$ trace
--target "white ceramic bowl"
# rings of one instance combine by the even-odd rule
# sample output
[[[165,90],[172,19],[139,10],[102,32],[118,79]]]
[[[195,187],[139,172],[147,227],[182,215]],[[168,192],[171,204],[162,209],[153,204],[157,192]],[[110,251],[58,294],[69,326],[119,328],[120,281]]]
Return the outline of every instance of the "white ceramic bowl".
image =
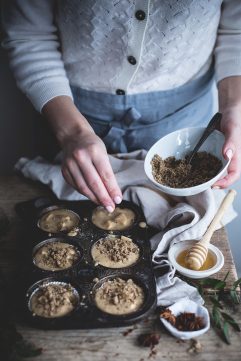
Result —
[[[208,277],[216,273],[223,267],[224,263],[224,258],[222,253],[218,248],[211,244],[209,244],[209,249],[213,254],[216,261],[215,265],[211,268],[207,270],[199,271],[192,270],[181,266],[176,260],[177,256],[181,253],[180,252],[190,248],[197,242],[195,241],[192,240],[188,241],[183,241],[175,244],[171,247],[170,248],[168,252],[168,258],[170,262],[176,269],[179,273],[187,277],[195,279],[204,278]]]
[[[216,176],[207,182],[199,185],[187,188],[174,188],[163,185],[157,182],[152,175],[151,161],[155,154],[157,154],[164,159],[170,156],[173,156],[178,159],[183,158],[192,150],[201,136],[205,128],[203,127],[192,127],[188,128],[182,129],[171,133],[162,138],[153,145],[148,152],[145,159],[144,166],[145,172],[148,178],[160,189],[165,193],[178,196],[188,196],[200,193],[212,186],[226,171],[230,160],[223,159],[222,153],[222,149],[224,142],[224,135],[220,132],[216,130],[208,137],[201,147],[199,151],[206,151],[214,155],[222,161],[222,168]]]
[[[202,329],[195,331],[180,331],[173,326],[166,320],[160,317],[161,322],[162,322],[172,335],[183,340],[192,339],[190,338],[195,338],[207,332],[210,327],[210,319],[208,311],[205,307],[199,305],[192,301],[188,299],[182,299],[171,306],[167,308],[170,309],[175,316],[177,316],[181,313],[188,312],[194,313],[198,316],[203,317],[205,327]]]

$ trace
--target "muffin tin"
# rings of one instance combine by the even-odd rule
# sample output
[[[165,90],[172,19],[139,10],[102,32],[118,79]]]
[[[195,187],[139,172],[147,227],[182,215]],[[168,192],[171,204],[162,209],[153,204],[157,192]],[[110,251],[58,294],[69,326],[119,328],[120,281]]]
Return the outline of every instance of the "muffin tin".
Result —
[[[151,261],[151,254],[149,240],[151,231],[149,227],[143,228],[144,216],[140,208],[131,202],[123,201],[118,207],[132,209],[136,216],[134,223],[128,229],[121,231],[105,231],[96,227],[91,221],[92,212],[97,206],[90,201],[69,201],[61,202],[55,199],[45,198],[37,198],[16,205],[16,211],[24,221],[26,234],[23,249],[24,254],[22,272],[17,292],[19,297],[22,319],[37,328],[52,329],[88,328],[122,326],[134,323],[148,316],[151,311],[156,307],[156,286]],[[105,280],[116,278],[131,279],[138,285],[142,287],[145,295],[143,306],[138,310],[132,313],[124,315],[112,315],[104,312],[97,308],[94,301],[94,293],[97,287],[101,287]],[[74,311],[65,316],[56,318],[46,318],[33,315],[29,307],[32,296],[42,284],[57,283],[69,283],[78,295],[78,304]],[[91,249],[94,243],[111,234],[130,237],[140,250],[140,257],[133,265],[123,268],[109,268],[96,264],[91,255]],[[57,241],[69,243],[78,249],[79,258],[73,266],[67,269],[55,271],[41,270],[34,262],[34,254],[44,243]],[[78,231],[71,236],[64,232],[51,234],[39,228],[39,219],[43,214],[57,208],[67,209],[78,215],[79,219]]]

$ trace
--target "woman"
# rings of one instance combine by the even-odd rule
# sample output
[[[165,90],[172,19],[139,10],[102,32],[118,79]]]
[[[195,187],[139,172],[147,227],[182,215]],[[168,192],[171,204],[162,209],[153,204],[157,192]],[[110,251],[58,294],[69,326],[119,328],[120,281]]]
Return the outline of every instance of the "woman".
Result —
[[[64,152],[62,172],[67,182],[94,202],[102,204],[110,212],[122,201],[122,195],[108,160],[107,152],[125,152],[140,148],[148,149],[158,138],[174,130],[188,126],[205,125],[212,115],[212,103],[211,90],[214,72],[218,86],[219,109],[223,114],[221,129],[225,136],[223,152],[225,158],[231,158],[228,175],[216,183],[215,187],[226,188],[239,178],[241,171],[241,35],[241,3],[235,0],[215,1],[168,0],[164,1],[154,0],[67,0],[63,1],[37,0],[6,0],[3,7],[3,24],[5,32],[4,47],[9,50],[11,65],[19,86],[31,100],[36,109],[48,119]]]

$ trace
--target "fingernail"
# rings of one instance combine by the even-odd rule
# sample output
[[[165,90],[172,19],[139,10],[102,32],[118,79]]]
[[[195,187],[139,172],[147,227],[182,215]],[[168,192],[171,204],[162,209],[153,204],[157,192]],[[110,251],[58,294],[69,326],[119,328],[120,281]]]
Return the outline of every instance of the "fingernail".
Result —
[[[115,204],[120,204],[122,202],[122,198],[120,196],[116,196],[115,198],[114,196],[114,200]]]
[[[233,154],[233,153],[232,149],[228,149],[226,153],[227,158],[230,159],[232,158]]]
[[[215,186],[213,187],[211,188],[213,189],[221,189],[220,186]]]
[[[112,213],[114,210],[115,209],[111,206],[107,206],[106,209],[109,213]]]

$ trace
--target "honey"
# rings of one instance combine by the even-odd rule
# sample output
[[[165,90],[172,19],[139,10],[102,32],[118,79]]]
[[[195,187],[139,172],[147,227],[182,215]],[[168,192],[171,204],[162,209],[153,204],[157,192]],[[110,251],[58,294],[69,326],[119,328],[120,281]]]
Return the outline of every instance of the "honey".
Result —
[[[211,268],[215,265],[216,261],[216,258],[214,254],[209,249],[208,252],[207,257],[203,265],[198,271],[202,271],[207,270]],[[179,253],[176,259],[177,262],[183,267],[190,269],[187,264],[186,261],[186,257],[189,250],[190,249],[187,249]]]

